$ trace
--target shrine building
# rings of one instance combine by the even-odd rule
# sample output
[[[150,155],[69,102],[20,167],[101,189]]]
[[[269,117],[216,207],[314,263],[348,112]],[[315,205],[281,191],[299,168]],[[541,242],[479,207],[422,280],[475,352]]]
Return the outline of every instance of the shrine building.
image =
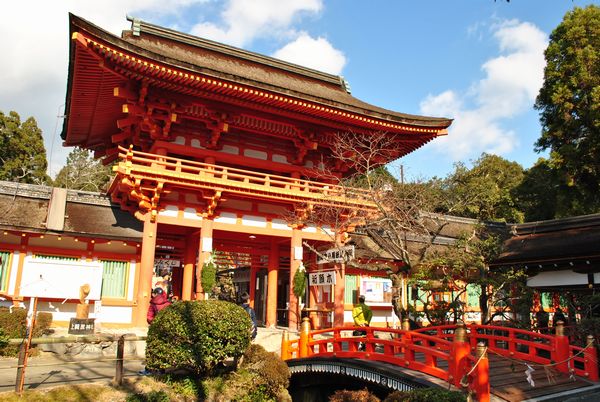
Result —
[[[60,272],[60,266],[96,264],[101,276],[95,292],[105,325],[144,326],[152,288],[165,272],[170,273],[174,297],[182,300],[203,299],[208,291],[202,288],[201,269],[209,260],[230,271],[238,292],[248,291],[260,322],[266,326],[280,325],[297,328],[299,301],[313,312],[323,312],[323,325],[339,325],[352,322],[350,311],[358,293],[369,289],[377,299],[368,300],[380,322],[392,315],[386,279],[371,272],[347,269],[342,263],[319,262],[313,249],[327,249],[332,241],[332,225],[295,225],[285,217],[302,215],[308,206],[323,206],[349,212],[370,207],[359,190],[350,193],[336,183],[356,171],[353,167],[333,156],[332,144],[339,133],[352,132],[368,137],[384,131],[395,143],[394,150],[381,165],[406,155],[446,132],[451,119],[403,114],[371,105],[353,97],[343,78],[133,19],[131,28],[118,37],[77,16],[70,15],[70,52],[64,126],[61,135],[65,145],[86,148],[106,164],[114,163],[114,177],[108,189],[108,198],[59,189],[41,190],[32,185],[28,202],[44,193],[42,224],[11,224],[0,237],[0,254],[3,258],[0,295],[21,302],[29,284],[22,282],[55,263],[52,272]],[[300,266],[308,267],[311,280],[307,300],[298,300],[289,283]],[[75,304],[74,296],[49,295],[50,300],[40,308],[52,311],[50,306]],[[67,315],[54,321],[69,320]]]

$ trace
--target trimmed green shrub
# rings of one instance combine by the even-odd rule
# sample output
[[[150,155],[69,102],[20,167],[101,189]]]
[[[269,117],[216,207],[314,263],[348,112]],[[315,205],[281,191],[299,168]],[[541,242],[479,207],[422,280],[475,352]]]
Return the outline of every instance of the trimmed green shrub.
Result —
[[[240,368],[248,370],[256,375],[253,381],[254,388],[262,393],[266,398],[276,398],[284,390],[289,387],[290,372],[286,363],[275,353],[266,351],[261,345],[255,344],[251,344],[246,351]]]
[[[24,338],[26,334],[27,318],[27,310],[20,308],[15,308],[10,313],[10,309],[5,307],[0,307],[0,329],[8,339],[19,338]],[[47,331],[52,322],[52,313],[39,312],[38,314],[32,336],[35,337],[39,337]],[[14,356],[18,353],[19,347],[18,345],[5,345],[3,348],[0,344],[0,355],[7,356]]]
[[[329,397],[329,402],[380,402],[379,398],[372,394],[366,389],[360,390],[337,390],[334,394]]]
[[[160,311],[150,326],[148,333],[146,352],[147,368],[156,370],[175,369],[186,369],[198,373],[210,374],[215,367],[228,358],[239,358],[244,352],[250,343],[250,333],[252,324],[249,316],[243,308],[230,302],[214,300],[204,301],[186,301],[178,302]]]
[[[388,395],[384,400],[384,402],[466,402],[466,395],[457,391],[451,391],[440,388],[424,388],[420,389],[416,389],[412,391],[396,391]]]

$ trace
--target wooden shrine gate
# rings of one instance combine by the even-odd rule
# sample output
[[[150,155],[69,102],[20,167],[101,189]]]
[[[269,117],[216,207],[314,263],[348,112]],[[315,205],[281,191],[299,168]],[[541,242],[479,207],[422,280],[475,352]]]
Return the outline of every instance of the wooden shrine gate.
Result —
[[[588,336],[586,347],[571,345],[560,322],[556,329],[556,336],[500,326],[459,324],[424,328],[412,331],[408,329],[408,321],[403,322],[403,329],[360,327],[367,336],[354,336],[353,331],[360,328],[347,326],[311,331],[308,319],[304,319],[298,339],[290,340],[286,331],[282,341],[282,357],[290,365],[294,360],[310,358],[355,359],[386,363],[433,376],[459,389],[469,392],[479,401],[489,401],[492,393],[506,400],[521,400],[536,396],[589,386],[599,381],[597,354],[593,337]],[[521,364],[528,370],[512,373],[527,382],[528,387],[519,387],[506,381],[506,365],[503,361],[512,365]],[[554,387],[544,387],[533,392],[535,381],[540,381],[541,376],[547,376],[550,383],[550,370],[554,379]],[[496,370],[501,371],[504,383],[495,378]],[[532,369],[541,366],[544,370]]]

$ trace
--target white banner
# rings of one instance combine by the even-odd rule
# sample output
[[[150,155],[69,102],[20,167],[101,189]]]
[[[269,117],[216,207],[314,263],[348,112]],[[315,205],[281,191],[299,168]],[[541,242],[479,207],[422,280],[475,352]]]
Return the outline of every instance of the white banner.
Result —
[[[335,285],[336,281],[336,275],[335,271],[324,271],[318,272],[308,273],[309,279],[309,285],[316,286]]]

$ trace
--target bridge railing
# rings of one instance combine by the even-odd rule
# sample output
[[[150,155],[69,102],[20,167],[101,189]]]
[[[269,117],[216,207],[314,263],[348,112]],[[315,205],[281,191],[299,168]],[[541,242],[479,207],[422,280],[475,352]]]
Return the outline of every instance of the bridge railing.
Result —
[[[457,387],[468,387],[475,392],[479,401],[489,401],[489,378],[487,356],[484,348],[473,353],[470,348],[465,336],[466,330],[462,328],[463,335],[454,337],[452,341],[433,335],[402,329],[346,326],[310,331],[310,323],[306,318],[302,324],[299,339],[291,340],[285,332],[282,342],[282,358],[286,360],[299,358],[320,357],[352,358],[383,362],[425,373],[449,382]],[[360,336],[357,331],[363,331]]]
[[[597,353],[594,344],[594,338],[589,335],[585,348],[569,344],[569,339],[566,335],[564,326],[562,322],[558,322],[553,335],[502,326],[469,324],[468,341],[473,351],[478,343],[483,342],[491,352],[499,355],[524,361],[554,367],[559,371],[566,373],[571,373],[588,379],[592,381],[599,381]],[[448,340],[453,340],[456,325],[445,325],[441,326],[425,327],[414,331],[429,334]]]

